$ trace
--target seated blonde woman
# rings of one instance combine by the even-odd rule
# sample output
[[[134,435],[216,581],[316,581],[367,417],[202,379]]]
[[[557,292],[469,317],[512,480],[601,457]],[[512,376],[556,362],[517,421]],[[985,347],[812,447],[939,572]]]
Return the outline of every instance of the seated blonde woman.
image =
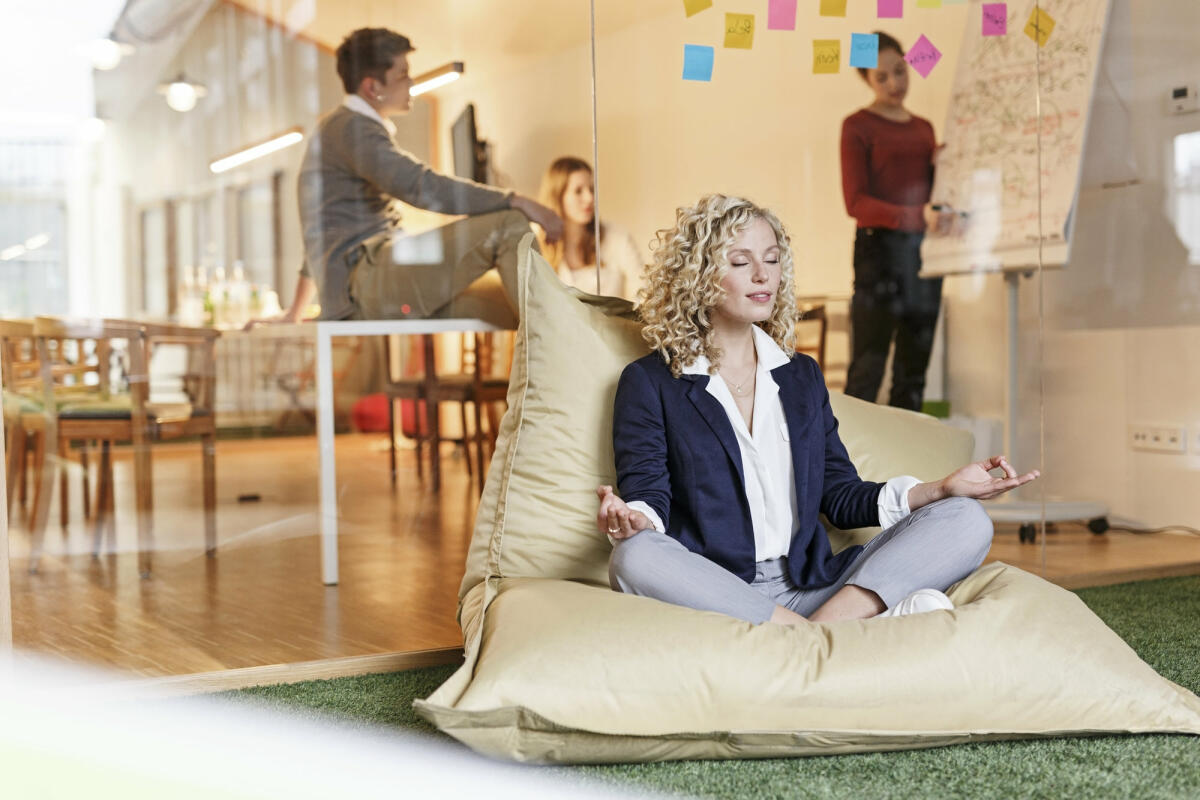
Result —
[[[610,486],[599,487],[598,527],[614,541],[609,574],[614,589],[759,623],[799,624],[921,612],[954,607],[943,591],[975,570],[989,552],[993,526],[977,499],[991,498],[1037,478],[1037,470],[1020,476],[1002,455],[965,466],[929,484],[904,475],[882,483],[861,480],[841,441],[822,374],[813,359],[790,349],[796,314],[790,239],[774,213],[742,199],[710,194],[694,206],[678,209],[675,227],[660,231],[640,311],[652,352],[625,367],[614,400],[613,438],[619,496]],[[878,525],[886,529],[867,544],[833,553],[818,514],[843,530]]]
[[[555,242],[548,242],[539,228],[538,232],[541,251],[563,282],[586,293],[635,299],[643,264],[637,248],[629,234],[601,222],[599,248],[595,236],[595,213],[593,172],[589,164],[581,159],[568,156],[556,159],[547,170],[542,181],[539,197],[542,204],[554,210],[563,221],[563,237]],[[597,255],[599,259],[599,290],[597,290]]]

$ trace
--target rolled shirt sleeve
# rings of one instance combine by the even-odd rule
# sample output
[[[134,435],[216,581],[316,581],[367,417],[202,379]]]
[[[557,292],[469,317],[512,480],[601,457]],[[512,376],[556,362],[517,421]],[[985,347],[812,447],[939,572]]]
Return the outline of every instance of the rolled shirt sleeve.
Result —
[[[911,513],[908,498],[909,491],[916,485],[920,483],[920,479],[910,476],[897,476],[886,482],[880,491],[878,499],[879,524],[886,529],[896,524]]]
[[[660,533],[666,533],[665,527],[658,515],[648,504],[642,501],[633,501],[626,504],[630,510],[643,513],[647,518],[651,524],[651,528]],[[607,536],[609,543],[615,545],[616,541],[611,535]]]

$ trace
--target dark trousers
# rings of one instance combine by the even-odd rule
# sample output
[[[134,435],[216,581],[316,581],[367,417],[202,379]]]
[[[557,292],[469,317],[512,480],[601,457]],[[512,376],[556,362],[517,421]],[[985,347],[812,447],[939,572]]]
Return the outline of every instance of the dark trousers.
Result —
[[[854,290],[851,306],[851,355],[845,393],[872,402],[876,401],[893,337],[895,342],[889,405],[920,411],[941,298],[942,280],[918,278],[921,263],[920,250],[923,234],[878,228],[860,228],[857,232],[854,250]]]

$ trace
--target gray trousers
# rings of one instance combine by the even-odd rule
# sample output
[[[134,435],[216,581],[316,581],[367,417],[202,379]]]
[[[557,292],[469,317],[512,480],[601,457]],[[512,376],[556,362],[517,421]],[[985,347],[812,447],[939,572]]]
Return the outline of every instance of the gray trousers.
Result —
[[[510,209],[468,217],[417,235],[403,236],[387,233],[366,240],[350,277],[350,293],[359,319],[476,318],[509,330],[517,328],[517,251],[520,239],[532,229],[523,213]]]
[[[749,583],[701,555],[692,552],[670,536],[648,529],[615,544],[608,568],[612,589],[700,610],[715,611],[757,624],[769,620],[777,604],[807,618],[845,585],[852,584],[876,593],[889,608],[920,587],[944,590],[980,567],[990,548],[993,530],[990,518],[978,501],[955,496],[924,506],[870,540],[831,585],[815,589],[796,588],[787,573],[787,557],[758,562],[755,579]]]

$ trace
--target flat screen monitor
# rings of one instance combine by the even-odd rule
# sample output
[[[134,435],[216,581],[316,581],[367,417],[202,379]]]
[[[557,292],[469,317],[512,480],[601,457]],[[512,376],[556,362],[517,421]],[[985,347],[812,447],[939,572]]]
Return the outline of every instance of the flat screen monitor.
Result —
[[[488,164],[486,143],[478,139],[475,120],[475,106],[469,103],[453,124],[451,131],[455,175],[482,183],[488,182]]]

